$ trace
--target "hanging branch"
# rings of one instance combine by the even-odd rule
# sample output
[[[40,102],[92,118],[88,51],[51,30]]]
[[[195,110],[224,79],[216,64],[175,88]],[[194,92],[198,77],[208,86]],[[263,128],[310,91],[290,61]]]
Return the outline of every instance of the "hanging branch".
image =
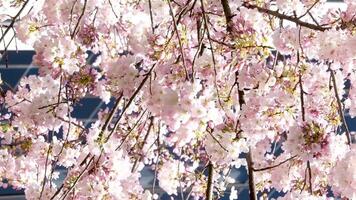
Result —
[[[208,25],[208,20],[207,18],[203,0],[200,0],[201,4],[201,8],[203,16],[204,24],[206,31],[207,36],[209,43],[211,54],[213,64],[214,74],[214,85],[218,98],[218,102],[221,108],[224,109],[224,108],[221,101],[219,89],[217,83],[217,76],[216,63],[214,51],[212,43],[212,39],[210,33]]]
[[[151,75],[152,72],[156,65],[156,62],[151,68],[148,73],[147,73],[142,81],[138,87],[134,92],[132,96],[130,98],[126,106],[125,105],[121,112],[121,113],[118,118],[114,126],[114,127],[110,133],[107,137],[104,142],[107,142],[111,136],[117,128],[121,119],[125,112],[131,104],[148,79]]]
[[[152,115],[150,118],[150,124],[149,124],[147,132],[142,143],[142,145],[139,145],[138,149],[143,149],[144,146],[147,140],[153,126],[154,122],[154,118]],[[133,173],[135,172],[138,164],[142,159],[144,157],[141,155],[137,158],[136,158],[132,168],[131,171]]]
[[[80,23],[82,18],[84,15],[86,8],[87,4],[87,0],[84,0],[84,4],[82,10],[82,11],[79,17],[75,27],[71,35],[71,39],[74,39],[75,34],[76,35],[78,27]]]
[[[52,145],[50,145],[47,151],[47,154],[45,164],[45,168],[44,175],[43,179],[42,186],[40,193],[40,195],[39,199],[41,200],[42,198],[43,193],[47,180],[47,176],[46,178],[47,172],[47,170],[49,158],[49,154],[50,154],[52,149]]]
[[[302,76],[303,75],[299,74],[299,81],[300,95],[301,105],[302,119],[303,123],[305,120],[305,115],[304,100],[304,92],[302,82]]]
[[[173,10],[171,5],[170,0],[168,0],[169,10],[170,8],[170,14],[172,18],[175,32],[176,32],[177,37],[180,51],[182,59],[185,75],[186,80],[190,80],[189,79],[188,73],[186,65],[185,56],[183,48],[183,46],[180,35],[178,30],[178,26],[176,20],[174,16]]]
[[[202,55],[203,51],[205,46],[203,42],[204,36],[206,31],[206,27],[204,26],[202,34],[200,36],[200,25],[198,20],[197,24],[198,24],[197,30],[198,36],[199,45],[198,43],[198,48],[195,54],[194,55],[192,63],[192,81],[194,81],[194,76],[195,70],[194,72],[194,67],[197,57]],[[202,23],[204,23],[203,21]]]
[[[338,106],[338,110],[340,117],[341,120],[345,129],[347,140],[348,145],[351,145],[352,141],[351,139],[351,135],[347,124],[345,118],[344,113],[342,109],[342,106],[340,98],[338,92],[337,88],[335,75],[333,70],[331,69],[329,69],[330,71],[332,81],[335,95],[337,102]]]
[[[158,165],[160,161],[161,150],[160,135],[161,131],[160,126],[161,128],[161,124],[160,120],[158,123],[157,140],[156,139],[157,144],[157,151],[158,149],[156,163],[155,165],[154,178],[152,186],[152,194],[155,194],[155,189],[157,178],[158,170],[158,168],[159,170]]]
[[[27,0],[22,6],[18,13],[12,18],[11,22],[5,31],[2,35],[0,39],[0,43],[2,41],[9,31],[14,25],[18,17],[20,17],[20,15],[23,11],[27,4],[28,4],[29,0]]]
[[[122,96],[123,98],[123,94],[121,91],[119,98],[117,99],[113,109],[111,111],[102,128],[101,129],[101,130],[98,136],[98,139],[102,139],[103,136],[108,127],[112,121],[113,118],[115,114],[119,108],[120,103]]]
[[[302,72],[300,72],[299,75],[299,83],[300,93],[301,107],[302,117],[302,121],[305,122],[305,110],[304,103],[305,105],[304,98],[304,92],[302,80]],[[311,171],[310,162],[308,159],[307,164],[307,165],[305,173],[304,183],[303,187],[301,191],[303,191],[304,188],[306,184],[306,172],[308,172],[309,176],[309,191],[311,195],[312,193],[312,180]],[[300,55],[298,50],[297,55],[297,66],[299,65],[300,59]]]
[[[59,198],[62,200],[64,200],[68,194],[72,191],[77,183],[81,178],[84,174],[85,172],[88,168],[90,164],[94,159],[94,155],[89,161],[88,163],[78,176],[74,181],[70,188]],[[53,200],[53,197],[52,198]]]
[[[136,127],[143,117],[147,110],[147,108],[141,115],[134,125],[129,131],[123,138],[121,142],[115,150],[115,151],[119,150],[126,140]]]

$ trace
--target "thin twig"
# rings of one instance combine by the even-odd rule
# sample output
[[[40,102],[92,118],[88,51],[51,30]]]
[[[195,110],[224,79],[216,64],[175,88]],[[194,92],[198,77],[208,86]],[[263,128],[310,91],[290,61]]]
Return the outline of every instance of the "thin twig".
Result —
[[[80,23],[82,18],[84,15],[86,8],[87,4],[87,0],[84,0],[84,4],[82,10],[82,11],[79,17],[75,27],[71,35],[71,39],[74,39],[75,34],[76,35],[78,27]]]
[[[304,14],[298,17],[298,19],[301,19],[302,18],[309,13],[314,6],[318,3],[319,3],[320,0],[317,0],[313,3],[314,4],[310,6]]]
[[[147,140],[153,126],[154,122],[154,118],[152,115],[150,118],[150,123],[148,127],[148,129],[143,141],[142,145],[141,146],[140,144],[138,149],[143,149],[144,146]],[[136,166],[137,168],[138,162],[140,162],[142,160],[143,156],[141,155],[137,158],[136,158],[131,171],[132,173],[136,171]]]
[[[210,135],[218,144],[224,151],[229,152],[220,142],[210,131],[207,131]]]
[[[47,176],[47,171],[49,156],[50,152],[52,148],[52,146],[50,145],[47,151],[47,154],[45,164],[44,178],[43,179],[42,188],[41,190],[39,199],[42,199],[43,192],[46,184],[47,179],[46,174]]]
[[[283,164],[291,160],[292,160],[298,156],[296,155],[294,156],[293,156],[275,165],[270,166],[256,169],[253,169],[253,171],[263,171],[271,169],[278,167]]]
[[[0,39],[0,43],[2,41],[9,31],[14,25],[17,19],[23,11],[27,4],[28,4],[29,0],[27,0],[22,6],[18,13],[12,18],[11,22],[5,31],[2,35]]]
[[[114,127],[104,142],[107,142],[111,136],[117,128],[119,124],[120,120],[124,114],[125,112],[129,107],[142,88],[148,79],[148,77],[150,77],[152,72],[156,65],[156,62],[151,68],[148,73],[147,73],[142,81],[138,87],[130,98],[126,106],[122,109],[121,113],[118,118],[114,126]]]
[[[180,51],[182,58],[182,60],[186,78],[186,80],[189,80],[189,77],[186,64],[184,50],[183,51],[183,46],[180,35],[178,29],[177,23],[175,18],[174,15],[173,10],[171,5],[170,0],[168,0],[169,10],[170,8],[170,14],[172,18],[174,27],[177,37]]]
[[[65,199],[68,194],[72,191],[77,183],[81,178],[85,172],[88,167],[89,167],[90,163],[94,160],[94,156],[93,156],[86,166],[81,172],[70,187],[67,191],[67,192],[62,195],[61,198],[63,200]]]
[[[207,35],[210,47],[211,54],[213,63],[214,75],[214,86],[217,93],[218,98],[218,102],[221,108],[223,108],[223,107],[220,96],[219,89],[217,83],[217,76],[216,61],[213,47],[209,29],[208,25],[208,21],[207,17],[205,13],[205,9],[203,0],[200,0],[201,4],[201,8],[203,16],[204,23],[206,30]]]
[[[133,131],[136,127],[143,117],[147,110],[147,108],[141,115],[134,125],[124,137],[121,142],[115,150],[115,151],[119,150],[124,143],[128,137]]]

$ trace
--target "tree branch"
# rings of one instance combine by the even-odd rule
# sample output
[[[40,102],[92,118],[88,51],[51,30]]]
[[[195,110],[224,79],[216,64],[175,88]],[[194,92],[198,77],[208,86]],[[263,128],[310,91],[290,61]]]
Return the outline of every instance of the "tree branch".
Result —
[[[168,0],[168,4],[169,6],[170,12],[173,22],[174,27],[177,37],[180,51],[182,58],[183,65],[186,78],[186,80],[189,80],[189,77],[186,65],[185,56],[183,48],[183,46],[178,29],[178,26],[176,20],[174,16],[173,10],[171,5],[170,0]]]
[[[221,4],[222,4],[225,17],[227,26],[227,31],[230,32],[232,31],[232,23],[231,18],[232,20],[232,14],[229,4],[228,0],[221,0]]]
[[[71,39],[74,39],[74,37],[76,34],[77,30],[82,18],[84,15],[87,3],[87,0],[84,0],[84,3],[83,8],[81,14],[78,19],[77,23],[71,35]]]
[[[248,171],[249,187],[249,194],[250,200],[257,200],[256,190],[254,180],[254,176],[253,163],[252,158],[251,147],[248,152],[246,158]]]
[[[264,13],[277,17],[277,18],[287,20],[295,23],[301,26],[311,29],[319,31],[325,31],[331,29],[331,27],[323,27],[319,25],[315,25],[307,22],[302,21],[297,17],[285,15],[276,11],[270,10],[265,8],[259,7],[256,5],[252,5],[246,2],[242,4],[242,6],[249,9],[257,9],[259,12]]]
[[[5,31],[2,35],[0,39],[0,43],[1,42],[9,31],[13,26],[15,23],[17,18],[21,16],[20,15],[23,11],[27,4],[28,4],[29,0],[25,1],[25,2],[17,14],[12,18],[11,22]]]
[[[210,162],[209,161],[208,168],[208,180],[206,192],[206,200],[212,200],[213,198],[213,177],[214,173],[213,164]]]
[[[294,156],[293,156],[275,165],[270,166],[257,169],[254,169],[253,167],[253,171],[263,171],[275,168],[295,158],[296,157],[298,156],[296,155]]]
[[[347,140],[348,145],[351,145],[352,141],[351,139],[351,135],[345,119],[344,113],[343,113],[341,101],[339,96],[337,88],[335,75],[333,70],[331,69],[330,68],[330,72],[332,80],[334,91],[338,106],[338,110],[340,117],[341,120],[345,129]]]

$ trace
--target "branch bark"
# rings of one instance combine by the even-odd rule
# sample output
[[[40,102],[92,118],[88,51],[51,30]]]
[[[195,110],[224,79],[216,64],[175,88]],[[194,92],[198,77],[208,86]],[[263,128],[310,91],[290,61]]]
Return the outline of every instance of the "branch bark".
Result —
[[[254,174],[253,165],[251,149],[249,149],[249,153],[248,151],[246,158],[248,171],[249,187],[249,194],[250,200],[257,200],[256,190],[254,180]]]
[[[232,14],[229,4],[228,0],[221,0],[221,4],[222,4],[225,17],[227,26],[227,31],[230,32],[232,31]]]
[[[212,200],[213,198],[213,177],[214,173],[213,164],[210,162],[208,165],[208,181],[206,193],[206,200]]]

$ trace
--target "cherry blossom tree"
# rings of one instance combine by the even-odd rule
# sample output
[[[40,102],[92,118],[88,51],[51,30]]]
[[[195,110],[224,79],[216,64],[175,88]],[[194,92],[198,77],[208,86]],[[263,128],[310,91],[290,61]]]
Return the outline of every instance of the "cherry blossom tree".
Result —
[[[5,36],[13,30],[18,40],[34,48],[33,64],[39,68],[39,74],[22,78],[17,88],[2,94],[1,101],[7,112],[1,115],[0,175],[2,180],[0,186],[25,190],[26,199],[157,199],[155,190],[158,186],[175,199],[220,199],[226,191],[231,193],[230,199],[237,199],[237,192],[230,175],[231,169],[243,167],[247,169],[250,199],[264,198],[271,189],[284,193],[280,199],[356,199],[356,146],[345,119],[345,113],[356,117],[356,1],[345,0],[346,9],[325,8],[326,0],[58,0],[0,0],[0,20],[10,22],[1,34],[0,42],[6,45]],[[98,120],[88,127],[72,116],[73,108],[79,100],[89,95],[99,97],[105,103],[114,102],[114,106],[100,111]],[[146,189],[140,184],[141,172],[147,166],[154,171],[153,189]],[[63,182],[55,182],[59,177],[58,167],[64,167],[67,171]],[[93,65],[87,62],[88,50],[99,56]]]

